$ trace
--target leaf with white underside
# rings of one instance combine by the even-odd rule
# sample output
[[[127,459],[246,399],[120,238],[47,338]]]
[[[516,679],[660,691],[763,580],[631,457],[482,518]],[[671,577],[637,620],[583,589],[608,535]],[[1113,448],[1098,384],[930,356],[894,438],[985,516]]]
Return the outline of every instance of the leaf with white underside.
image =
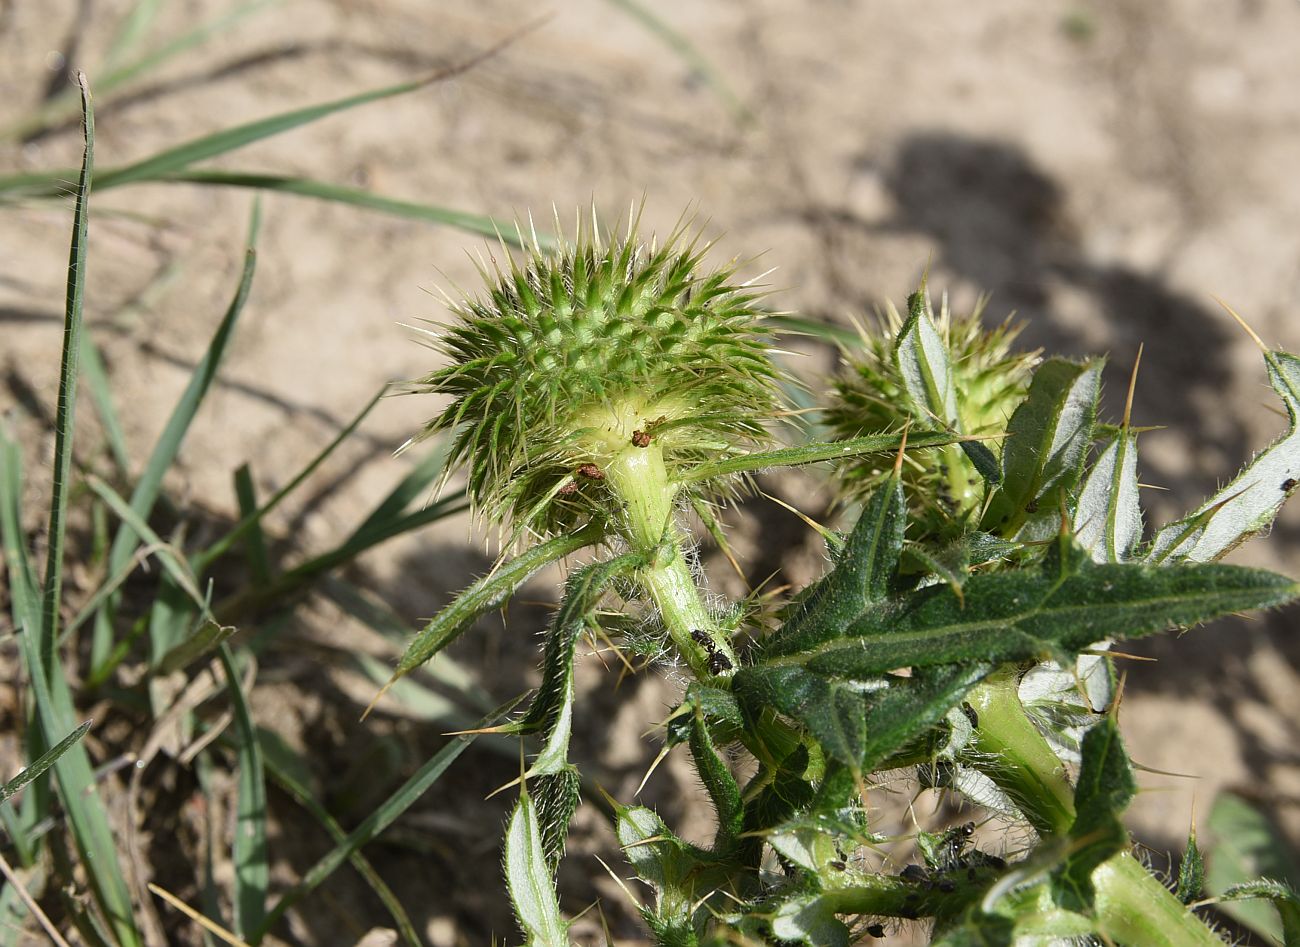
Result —
[[[1121,562],[1130,558],[1133,549],[1141,539],[1143,524],[1138,493],[1136,434],[1121,430],[1106,445],[1084,481],[1074,516],[1075,541],[1089,553],[1094,562]]]
[[[1044,361],[1036,370],[1026,397],[1010,418],[1002,460],[1003,478],[1000,490],[993,497],[982,523],[984,529],[1005,535],[1006,526],[1022,522],[1024,517],[1050,501],[1053,507],[1059,490],[1071,490],[1079,479],[1086,454],[1092,442],[1097,402],[1100,392],[1102,359],[1081,363],[1055,358]]]
[[[530,947],[568,947],[567,926],[560,912],[555,886],[547,861],[534,805],[525,788],[510,818],[505,839],[505,875],[516,914]]]
[[[942,425],[957,429],[959,425],[956,392],[946,345],[933,323],[924,286],[908,298],[909,315],[898,335],[895,351],[895,358],[907,392],[921,417],[932,417]]]
[[[1190,514],[1161,528],[1152,542],[1148,560],[1157,563],[1188,561],[1206,562],[1219,559],[1242,542],[1270,525],[1284,502],[1300,483],[1300,357],[1275,349],[1264,354],[1271,385],[1285,405],[1290,425],[1289,430],[1255,458],[1239,475]]]

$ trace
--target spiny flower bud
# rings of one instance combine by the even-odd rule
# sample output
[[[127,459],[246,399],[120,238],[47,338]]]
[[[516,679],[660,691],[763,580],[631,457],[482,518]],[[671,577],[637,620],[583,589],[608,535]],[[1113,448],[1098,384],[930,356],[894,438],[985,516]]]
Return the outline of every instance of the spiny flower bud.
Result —
[[[595,222],[578,232],[576,245],[545,251],[534,241],[523,261],[481,270],[489,288],[485,296],[452,306],[456,321],[432,343],[449,364],[411,383],[407,390],[450,395],[452,402],[426,425],[419,438],[444,430],[456,431],[448,467],[468,466],[471,501],[487,519],[542,533],[571,528],[613,501],[601,472],[616,456],[656,444],[668,473],[771,440],[763,424],[783,406],[779,386],[780,374],[768,356],[770,342],[758,331],[758,291],[734,281],[734,268],[704,271],[701,260],[709,247],[680,227],[661,245],[641,243],[632,225],[623,238],[603,239]]]
[[[1039,353],[1012,350],[1022,326],[1007,321],[989,330],[980,320],[986,300],[981,299],[969,316],[952,316],[945,296],[935,326],[946,353],[956,399],[956,428],[968,435],[994,435],[1004,432],[1012,413],[1024,397]],[[861,345],[846,351],[847,370],[835,383],[833,398],[825,417],[840,438],[899,430],[908,424],[925,428],[935,424],[935,417],[917,415],[899,364],[898,339],[905,320],[891,303],[871,326],[861,327]],[[921,465],[904,466],[904,484],[919,534],[932,537],[946,534],[978,505],[980,476],[967,456],[955,446]],[[876,460],[866,457],[847,464],[840,483],[845,494],[854,497],[872,488],[882,472]],[[992,450],[1001,450],[998,440],[986,441]]]

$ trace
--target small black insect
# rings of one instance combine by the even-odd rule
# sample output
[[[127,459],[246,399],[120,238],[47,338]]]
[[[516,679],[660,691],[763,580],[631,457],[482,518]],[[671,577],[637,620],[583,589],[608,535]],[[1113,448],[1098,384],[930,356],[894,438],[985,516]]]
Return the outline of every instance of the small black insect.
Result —
[[[828,863],[830,867],[838,871],[847,871],[847,863],[841,860],[833,860]]]
[[[902,871],[899,877],[903,880],[913,883],[920,884],[929,884],[930,879],[929,874],[922,866],[915,864],[908,864]]]
[[[708,656],[708,665],[711,675],[720,675],[733,669],[733,664],[725,654],[718,650],[712,639],[702,630],[696,629],[691,632],[692,639],[705,650]]]
[[[1038,512],[1038,505],[1037,501],[1032,500],[1025,505],[1025,511],[1032,514]]]
[[[873,938],[883,939],[886,935],[885,930],[883,925],[879,923],[875,923],[868,926],[865,931],[867,935]]]
[[[1290,492],[1297,484],[1297,480],[1293,478],[1288,478],[1282,482],[1281,489],[1285,492]]]
[[[961,709],[973,728],[979,728],[979,717],[977,712],[971,704],[965,702],[961,705]]]

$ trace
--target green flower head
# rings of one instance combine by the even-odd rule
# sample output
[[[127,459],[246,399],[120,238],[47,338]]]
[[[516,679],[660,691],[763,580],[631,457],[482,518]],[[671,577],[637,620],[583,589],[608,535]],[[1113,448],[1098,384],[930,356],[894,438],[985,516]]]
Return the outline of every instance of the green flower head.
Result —
[[[455,431],[448,468],[467,466],[471,501],[487,519],[542,533],[571,528],[614,501],[602,483],[606,465],[625,452],[656,446],[669,473],[771,440],[764,424],[783,407],[779,372],[769,358],[770,341],[758,329],[760,292],[734,279],[734,267],[706,270],[702,259],[709,247],[680,225],[663,244],[641,242],[633,225],[624,237],[604,239],[596,222],[579,230],[575,245],[545,251],[534,239],[523,261],[481,270],[489,289],[477,299],[453,305],[455,321],[434,337],[433,346],[448,364],[409,384],[410,391],[449,395],[452,401],[426,425],[417,439],[445,430]]]
[[[942,344],[951,375],[955,412],[950,425],[964,434],[995,435],[1005,432],[1009,417],[1025,395],[1039,353],[1016,350],[1014,346],[1022,327],[1008,320],[988,329],[982,322],[983,298],[969,315],[952,315],[945,296],[933,325]],[[825,418],[841,438],[899,430],[911,424],[925,430],[939,422],[910,398],[900,362],[899,341],[905,320],[891,303],[869,326],[861,327],[861,345],[845,348],[846,371],[838,378]],[[948,447],[923,463],[904,466],[904,486],[909,496],[914,525],[920,536],[942,536],[976,511],[982,498],[982,481],[968,457],[957,447]],[[842,473],[841,488],[850,498],[863,495],[875,486],[883,472],[878,459],[864,458],[847,463]],[[989,448],[1000,451],[1000,442],[991,439]],[[925,319],[932,318],[927,298]]]

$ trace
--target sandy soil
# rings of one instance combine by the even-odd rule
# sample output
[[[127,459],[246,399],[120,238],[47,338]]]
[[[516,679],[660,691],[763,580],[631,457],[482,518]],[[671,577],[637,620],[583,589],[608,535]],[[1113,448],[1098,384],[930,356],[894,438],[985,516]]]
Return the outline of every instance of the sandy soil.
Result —
[[[303,175],[480,213],[564,215],[594,202],[610,221],[642,199],[647,226],[667,231],[689,205],[708,221],[719,259],[763,253],[753,271],[774,267],[778,305],[808,316],[844,321],[913,288],[922,270],[962,308],[987,290],[994,316],[1013,310],[1031,322],[1025,340],[1067,354],[1109,351],[1107,406],[1116,414],[1139,341],[1146,344],[1133,416],[1169,428],[1146,436],[1144,474],[1156,520],[1190,506],[1280,429],[1256,349],[1212,300],[1227,299],[1269,343],[1300,351],[1300,96],[1300,6],[1291,0],[930,3],[760,0],[654,5],[690,37],[753,114],[741,122],[709,83],[612,2],[557,3],[538,30],[460,78],[316,124],[220,160],[217,166]],[[286,196],[268,197],[256,286],[229,360],[167,486],[218,522],[234,514],[230,471],[247,461],[263,494],[282,484],[385,382],[427,372],[430,356],[397,324],[443,314],[431,286],[476,285],[472,258],[484,242],[460,232]],[[243,120],[410,78],[467,58],[538,15],[537,4],[496,0],[450,6],[410,0],[284,0],[99,105],[98,160],[106,168]],[[1300,842],[1300,641],[1296,610],[1143,645],[1158,664],[1130,663],[1123,717],[1135,759],[1191,778],[1145,773],[1131,826],[1157,853],[1176,846],[1220,786],[1250,787]],[[235,285],[249,193],[157,184],[105,193],[94,205],[87,319],[106,354],[134,455],[146,453]],[[318,783],[345,824],[382,793],[380,774],[408,772],[438,741],[394,706],[358,724],[370,685],[329,662],[338,644],[392,654],[328,606],[311,605],[263,672],[254,711],[259,721],[311,753]],[[482,796],[514,775],[510,755],[477,750],[372,853],[433,945],[482,944],[512,928],[497,888],[497,831],[506,801]],[[0,215],[0,405],[36,457],[48,457],[68,224],[66,209],[23,207]],[[0,0],[0,126],[35,105],[72,64],[95,76],[126,2]],[[390,454],[435,406],[401,398],[384,402],[356,438],[272,524],[292,557],[336,541],[408,467]],[[349,572],[414,624],[490,561],[463,519],[384,547]],[[641,734],[672,699],[660,684],[614,681],[596,666],[582,680],[587,718],[578,752],[609,791],[629,799],[645,763]],[[199,798],[190,771],[164,761],[148,778],[154,809],[178,815],[146,826],[148,859],[161,883],[192,899]],[[541,610],[520,606],[456,650],[496,696],[510,696],[528,679]],[[779,507],[751,502],[736,516],[757,577],[779,568],[795,582],[816,574],[817,542]],[[356,876],[340,873],[293,922],[293,943],[350,943],[385,916]],[[623,899],[591,855],[612,845],[597,816],[587,812],[563,875],[566,904],[576,912],[601,895],[619,943],[632,936]],[[273,797],[278,884],[309,864],[327,842],[284,796]],[[0,147],[0,170],[72,166],[79,152],[73,128]],[[1300,516],[1293,508],[1272,536],[1237,557],[1300,574]],[[669,767],[644,796],[703,834],[690,773]],[[221,0],[167,4],[158,35],[173,35],[226,9]],[[817,383],[831,356],[810,347],[799,367]],[[773,481],[776,493],[806,499],[807,482]],[[194,936],[169,917],[176,943]]]

